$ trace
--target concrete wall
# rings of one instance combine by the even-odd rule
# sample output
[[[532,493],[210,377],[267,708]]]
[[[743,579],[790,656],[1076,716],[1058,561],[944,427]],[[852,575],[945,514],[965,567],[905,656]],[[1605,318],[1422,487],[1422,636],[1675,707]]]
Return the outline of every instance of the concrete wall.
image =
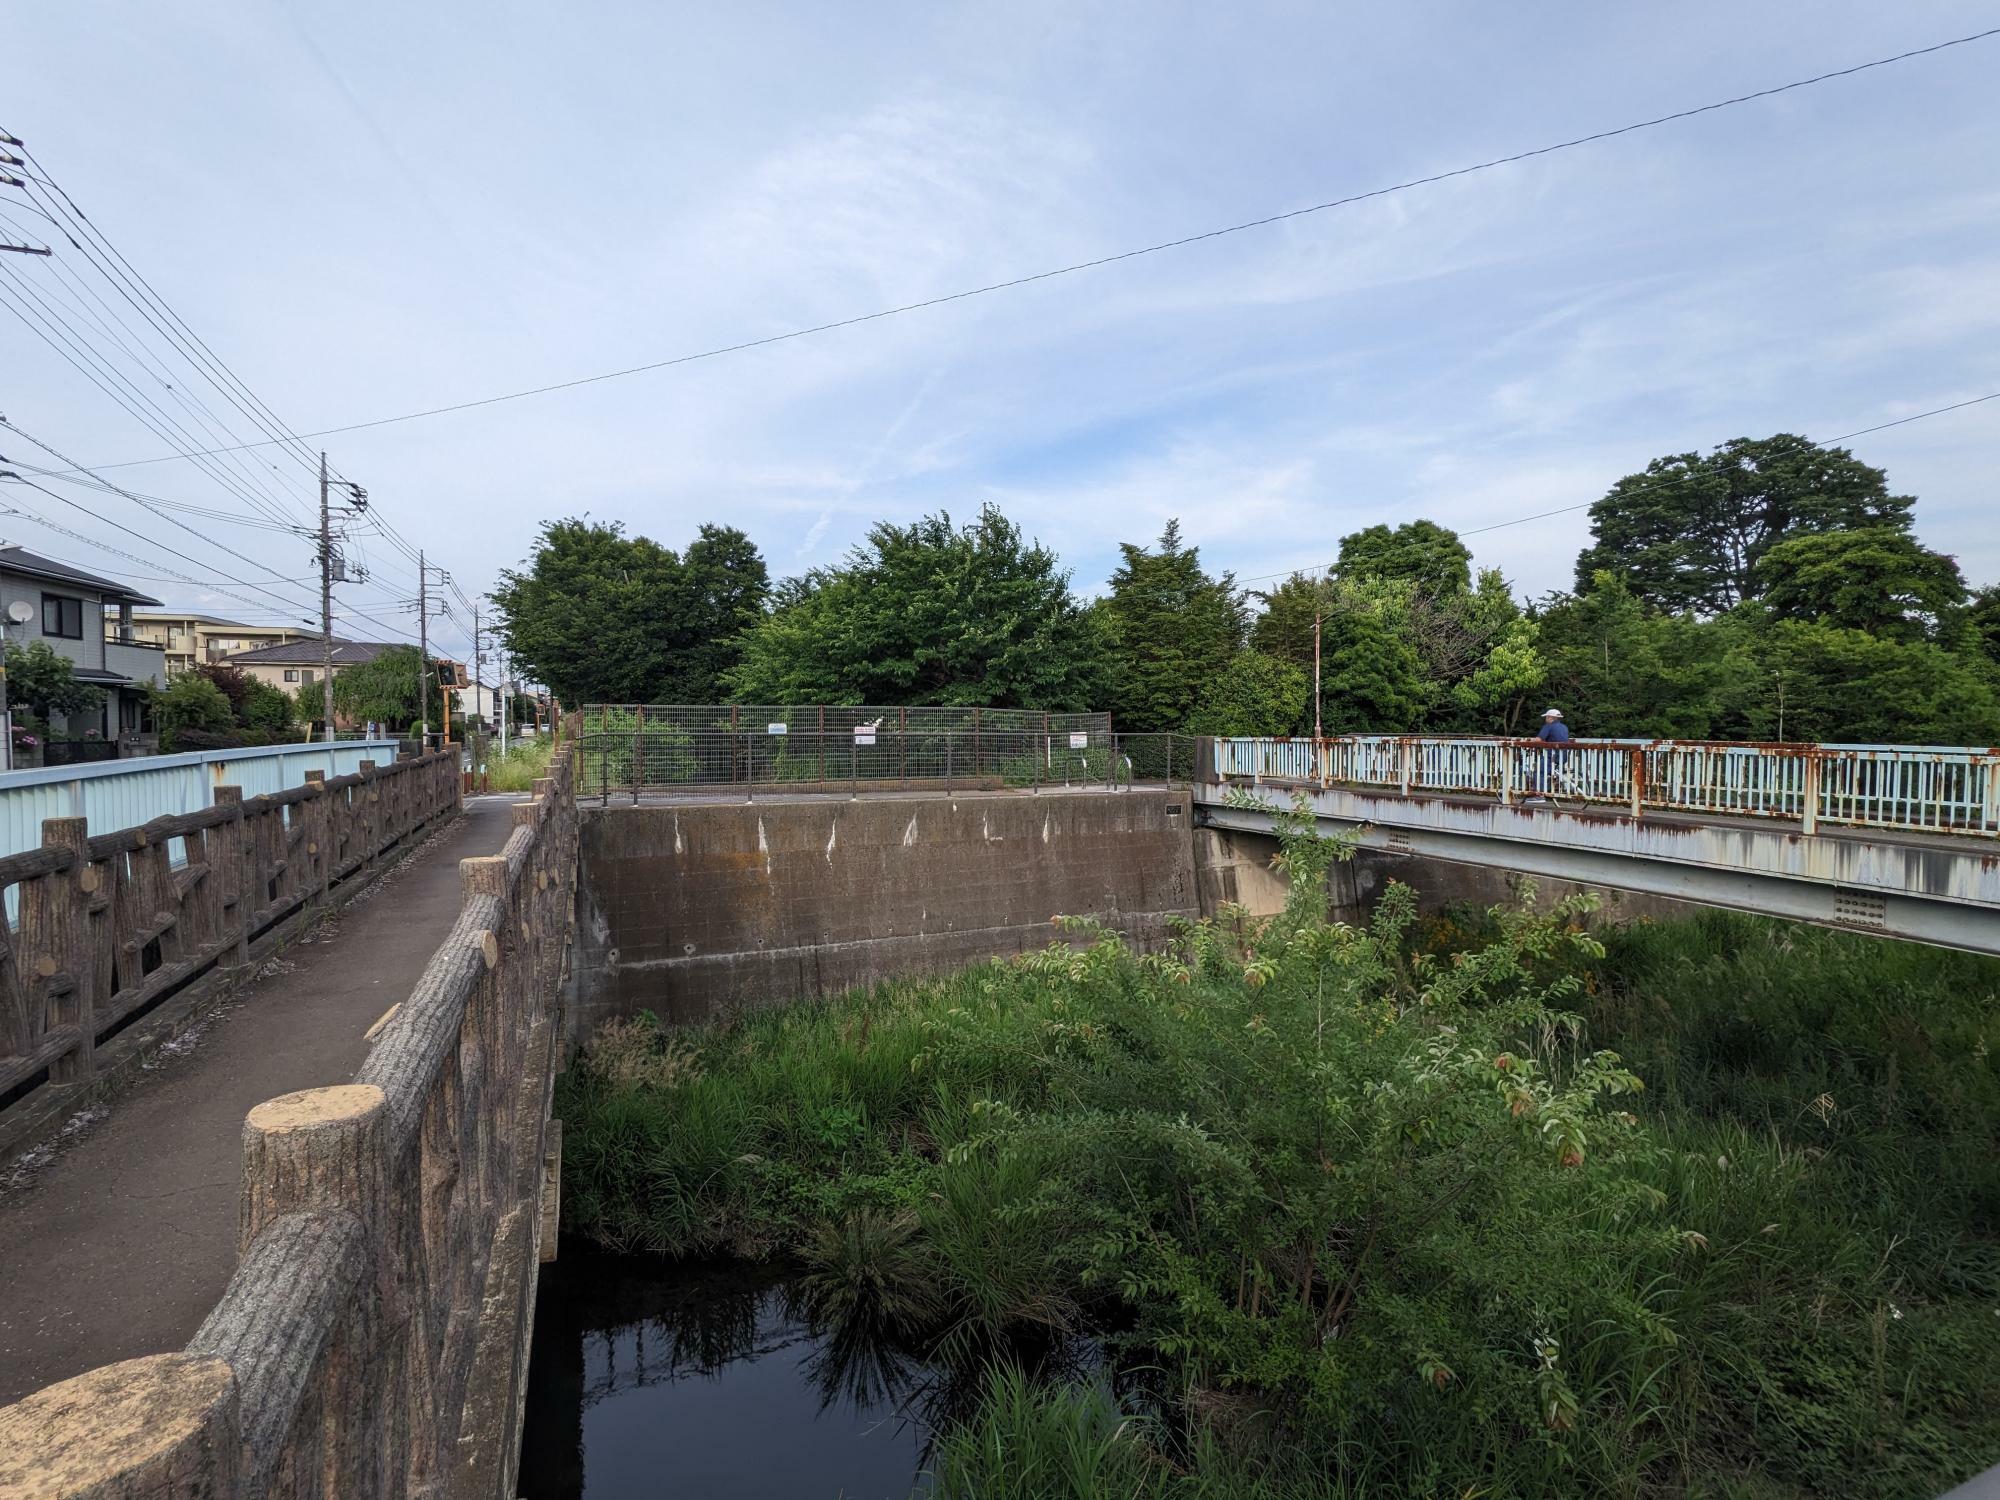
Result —
[[[1169,916],[1199,914],[1187,794],[1135,790],[1120,792],[584,807],[573,1013],[581,1035],[605,1019],[650,1009],[669,1022],[698,1021],[910,974],[946,972],[985,958],[1041,948],[1057,935],[1049,920],[1056,914],[1097,916],[1143,947],[1163,941]]]

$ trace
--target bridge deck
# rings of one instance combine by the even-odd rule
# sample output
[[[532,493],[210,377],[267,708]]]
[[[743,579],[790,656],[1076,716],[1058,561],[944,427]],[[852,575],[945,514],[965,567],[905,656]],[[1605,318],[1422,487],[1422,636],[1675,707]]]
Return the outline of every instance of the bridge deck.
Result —
[[[0,1357],[0,1406],[101,1364],[184,1345],[215,1305],[236,1266],[243,1121],[250,1108],[279,1094],[350,1079],[366,1054],[365,1032],[389,1006],[405,998],[461,911],[460,858],[498,853],[512,828],[509,797],[469,800],[466,815],[342,910],[311,941],[294,944],[214,1020],[195,1045],[163,1062],[41,1165],[0,1176]]]

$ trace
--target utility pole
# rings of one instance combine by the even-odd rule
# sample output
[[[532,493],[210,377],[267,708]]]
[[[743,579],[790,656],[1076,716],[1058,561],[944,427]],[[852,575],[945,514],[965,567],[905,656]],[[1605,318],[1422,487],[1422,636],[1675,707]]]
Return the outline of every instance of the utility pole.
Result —
[[[482,705],[482,696],[484,692],[479,609],[476,603],[472,609],[472,636],[474,652],[474,690],[473,695],[474,713],[484,724],[486,717],[485,710]]]
[[[334,662],[332,593],[336,555],[333,538],[329,472],[326,454],[323,450],[320,456],[320,506],[318,556],[321,578],[324,741],[332,744],[336,738],[334,715]],[[356,513],[366,512],[367,491],[351,481],[340,481],[340,485],[349,492],[351,509]],[[360,581],[364,575],[358,569],[353,580],[342,574],[342,581]]]
[[[420,721],[420,748],[428,749],[428,690],[430,671],[428,658],[427,631],[428,610],[427,605],[428,570],[424,560],[424,552],[419,550],[419,590],[418,615],[420,630],[420,655],[418,667],[418,686]]]
[[[500,730],[501,754],[503,761],[507,754],[509,738],[509,715],[512,695],[507,677],[506,656],[502,653],[497,664],[497,669],[501,697],[500,708]]]
[[[320,458],[320,495],[319,556],[321,577],[323,698],[324,740],[329,743],[335,742],[333,670],[332,557],[327,455],[322,451]]]
[[[1320,610],[1316,608],[1314,628],[1314,707],[1315,711],[1314,736],[1315,742],[1322,738],[1321,701],[1321,633],[1322,615]]]

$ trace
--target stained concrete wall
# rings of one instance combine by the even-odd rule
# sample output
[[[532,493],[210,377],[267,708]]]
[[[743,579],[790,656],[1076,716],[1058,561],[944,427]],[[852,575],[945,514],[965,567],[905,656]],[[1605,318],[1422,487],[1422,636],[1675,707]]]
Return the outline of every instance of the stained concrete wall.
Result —
[[[982,959],[1040,948],[1057,936],[1050,919],[1057,914],[1096,916],[1144,948],[1164,942],[1170,917],[1199,915],[1187,794],[1133,791],[605,807],[584,809],[573,1012],[580,1035],[602,1020],[647,1009],[672,1022],[699,1021],[905,975],[949,971]]]

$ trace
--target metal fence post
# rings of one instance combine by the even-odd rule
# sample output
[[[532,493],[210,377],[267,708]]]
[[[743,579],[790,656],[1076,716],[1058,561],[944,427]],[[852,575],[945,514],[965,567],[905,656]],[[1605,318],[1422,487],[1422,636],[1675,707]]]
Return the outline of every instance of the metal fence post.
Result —
[[[635,806],[640,800],[640,787],[643,780],[643,750],[642,735],[635,732],[633,739],[633,753],[632,776],[633,786],[632,799]]]
[[[1644,747],[1633,747],[1628,752],[1630,764],[1629,772],[1630,790],[1630,815],[1636,822],[1643,814],[1645,776]]]
[[[858,799],[858,749],[852,735],[850,735],[850,799]]]
[[[1414,742],[1406,737],[1399,741],[1399,765],[1400,795],[1407,797],[1410,791],[1412,779],[1412,764],[1414,752]]]
[[[945,743],[945,768],[946,792],[949,797],[953,786],[953,746],[954,734],[947,732],[944,737]]]
[[[1816,833],[1822,778],[1821,756],[1808,751],[1805,759],[1802,798],[1802,832],[1810,837]]]

